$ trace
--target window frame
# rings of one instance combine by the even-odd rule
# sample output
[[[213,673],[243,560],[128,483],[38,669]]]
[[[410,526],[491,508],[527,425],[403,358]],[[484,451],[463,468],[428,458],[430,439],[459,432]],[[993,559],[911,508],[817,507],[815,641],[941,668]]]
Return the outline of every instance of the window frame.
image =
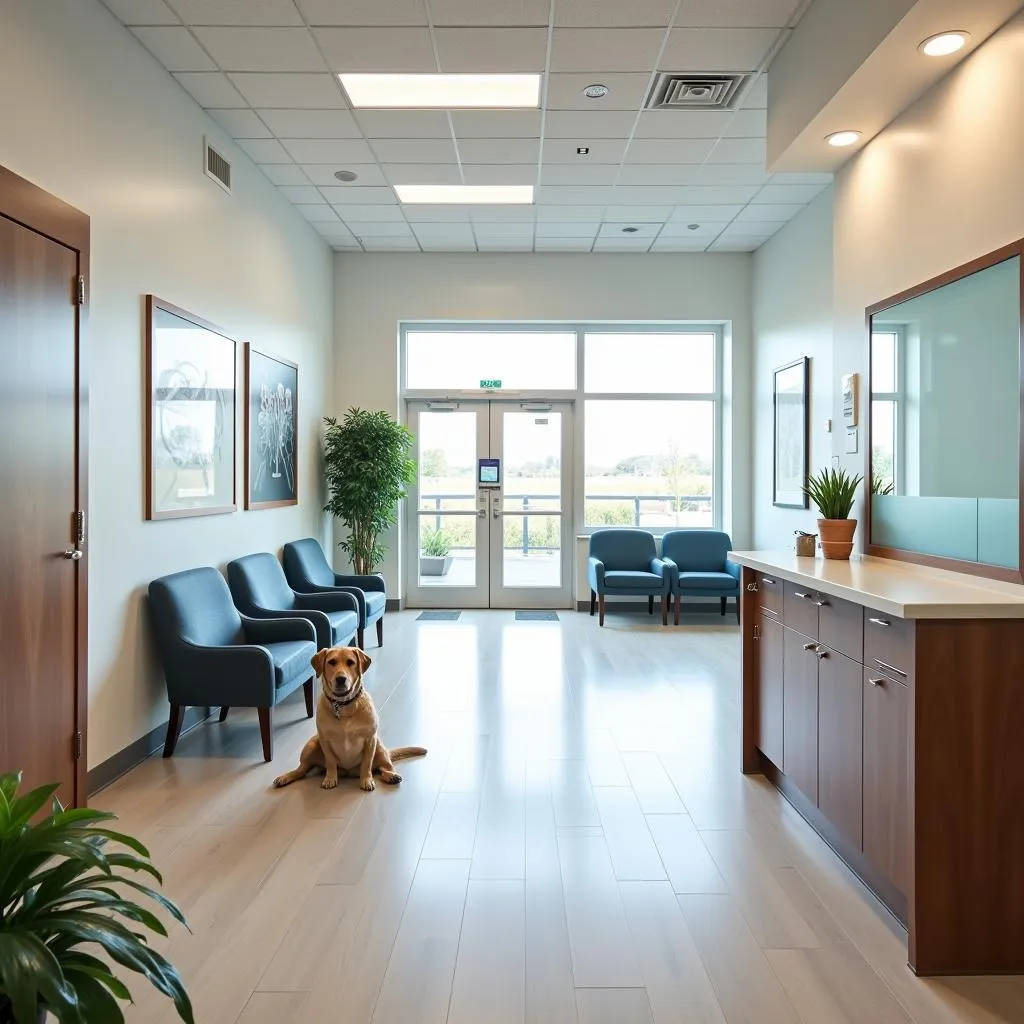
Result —
[[[885,323],[881,321],[872,329],[871,337],[881,334],[889,334],[894,336],[894,366],[895,390],[890,392],[870,392],[868,398],[868,417],[872,417],[874,402],[890,402],[893,407],[893,463],[892,472],[893,494],[900,495],[904,469],[906,433],[906,403],[905,384],[906,330],[905,325],[894,323]],[[868,462],[870,467],[874,452],[868,451]]]

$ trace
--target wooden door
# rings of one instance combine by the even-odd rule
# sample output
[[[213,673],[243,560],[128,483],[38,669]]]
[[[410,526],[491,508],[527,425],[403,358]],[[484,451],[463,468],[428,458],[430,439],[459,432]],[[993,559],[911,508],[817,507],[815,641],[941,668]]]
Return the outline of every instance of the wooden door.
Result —
[[[817,644],[786,626],[784,632],[784,774],[816,805],[818,795],[817,775],[818,767],[818,671]]]
[[[856,849],[860,850],[862,839],[862,688],[862,666],[839,653],[822,647],[819,652],[818,681],[819,708],[818,727],[819,768],[818,775],[818,806],[825,816]]]
[[[771,614],[761,611],[758,616],[759,632],[758,672],[758,748],[778,768],[784,772],[783,725],[784,710],[783,689],[783,627]]]
[[[84,573],[76,511],[79,507],[79,323],[78,282],[81,253],[7,216],[25,191],[12,195],[4,188],[14,176],[0,177],[0,465],[4,479],[0,495],[0,650],[4,662],[0,678],[0,771],[23,771],[23,789],[58,781],[60,799],[67,805],[85,801],[79,703],[84,656],[84,608],[80,608],[79,573]]]
[[[864,668],[863,681],[863,852],[893,885],[906,896],[909,888],[909,691],[907,687],[872,668]]]

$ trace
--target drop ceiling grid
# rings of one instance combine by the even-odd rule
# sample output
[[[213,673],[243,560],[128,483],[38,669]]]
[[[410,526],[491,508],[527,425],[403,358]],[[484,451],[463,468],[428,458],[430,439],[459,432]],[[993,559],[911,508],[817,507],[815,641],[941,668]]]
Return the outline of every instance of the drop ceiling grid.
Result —
[[[500,0],[227,0],[103,0],[234,139],[333,247],[358,251],[515,251],[584,250],[579,225],[590,226],[589,251],[703,251],[755,249],[825,187],[831,176],[768,176],[763,166],[765,69],[811,0],[521,0],[514,19]],[[358,51],[354,70],[542,70],[542,106],[532,121],[521,112],[353,111],[337,78],[339,50]],[[732,112],[645,112],[642,102],[659,71],[755,71],[754,78]],[[406,207],[397,203],[390,185],[405,183],[536,184],[535,207]],[[696,50],[722,56],[717,66],[675,61],[671,54]],[[609,82],[608,104],[583,100],[582,87],[590,82]],[[337,182],[332,172],[349,167],[361,175],[354,186]],[[597,161],[575,157],[576,146],[589,146]],[[549,231],[559,223],[577,226],[560,238]],[[684,234],[685,223],[701,226]]]

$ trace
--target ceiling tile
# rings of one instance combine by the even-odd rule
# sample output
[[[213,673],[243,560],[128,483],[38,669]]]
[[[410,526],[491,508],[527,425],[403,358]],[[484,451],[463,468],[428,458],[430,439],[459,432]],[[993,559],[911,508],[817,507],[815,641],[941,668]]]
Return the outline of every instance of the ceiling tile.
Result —
[[[752,109],[748,110],[738,110],[734,112],[723,134],[727,137],[738,138],[765,137],[767,132],[767,111],[763,109]]]
[[[703,252],[708,243],[708,238],[687,238],[672,236],[666,237],[663,233],[653,242],[650,251],[655,253],[678,252]]]
[[[538,168],[536,164],[472,164],[462,163],[462,171],[465,184],[474,185],[529,185],[537,183]]]
[[[370,252],[407,252],[418,253],[422,251],[415,239],[409,240],[398,238],[376,237],[368,237],[363,240],[364,250]]]
[[[535,210],[538,223],[544,222],[553,223],[582,221],[598,223],[602,219],[606,207],[602,205],[538,205]]]
[[[120,21],[129,26],[144,25],[173,25],[178,24],[178,18],[163,0],[104,0],[105,4]]]
[[[346,221],[385,223],[404,221],[403,210],[398,205],[370,204],[357,205],[333,202],[333,196],[327,196],[331,199],[335,210],[342,219]]]
[[[477,247],[480,252],[533,252],[533,239],[502,238],[486,236],[482,237],[477,235]]]
[[[468,224],[417,223],[412,226],[416,236],[422,241],[436,241],[445,240],[474,242],[472,227]]]
[[[727,222],[706,220],[702,221],[679,222],[671,221],[665,224],[659,237],[660,239],[671,237],[681,240],[690,239],[695,241],[702,240],[701,245],[706,245],[709,238],[716,238],[726,225]],[[697,228],[691,228],[689,224],[696,224]]]
[[[627,224],[613,223],[601,225],[598,235],[600,239],[621,239],[627,241],[632,241],[642,239],[651,239],[658,235],[664,225],[659,221],[653,222],[647,221],[645,213],[645,220],[633,220]],[[625,227],[634,227],[638,229],[634,232],[625,232]]]
[[[237,144],[255,163],[292,163],[291,156],[276,139],[238,139]]]
[[[544,124],[545,138],[579,139],[583,141],[590,139],[625,139],[630,136],[637,115],[630,111],[558,111],[552,110],[547,113]]]
[[[808,203],[828,186],[825,184],[806,184],[802,185],[786,184],[777,184],[773,182],[761,189],[756,198],[757,203]]]
[[[290,28],[198,27],[193,30],[196,36],[222,69],[228,71],[261,72],[313,72],[325,70],[324,63],[309,31],[304,28]]]
[[[334,187],[343,190],[368,186],[387,185],[382,169],[378,164],[360,164],[348,163],[341,168],[333,164],[308,164],[302,165],[302,170],[312,184],[325,187]],[[341,169],[350,170],[357,175],[356,181],[351,183],[342,182],[335,178],[335,171]]]
[[[465,208],[474,223],[491,223],[515,221],[533,223],[537,207],[532,205],[524,204],[468,204]]]
[[[713,140],[701,139],[683,139],[669,140],[633,139],[626,153],[626,163],[672,164],[677,163],[701,163],[708,158],[714,145]]]
[[[309,184],[309,180],[297,165],[289,163],[290,164],[259,164],[260,169],[273,184],[280,186],[292,186]]]
[[[747,163],[754,164],[763,169],[765,165],[766,155],[766,140],[762,138],[753,138],[735,139],[721,139],[713,150],[709,159],[715,163]]]
[[[580,165],[599,164],[617,164],[621,162],[626,150],[626,138],[619,139],[545,139],[543,149],[543,158],[545,165],[555,163]],[[576,152],[579,147],[587,148],[589,152],[583,156]]]
[[[632,223],[636,221],[638,216],[638,206],[616,206],[608,206],[603,219],[608,223]],[[643,220],[650,222],[665,222],[674,210],[672,206],[646,206],[642,206]]]
[[[759,203],[752,203],[743,209],[736,219],[737,223],[752,222],[771,222],[784,223],[790,220],[804,209],[804,204],[763,204]],[[760,195],[756,198],[760,200]]]
[[[730,112],[718,111],[655,110],[643,112],[640,117],[633,138],[670,139],[718,138],[727,128],[734,115]]]
[[[284,139],[289,138],[322,139],[362,138],[362,134],[352,115],[346,111],[335,109],[281,109],[269,108],[256,111],[277,137]]]
[[[230,76],[232,82],[253,108],[318,109],[344,108],[346,104],[337,80],[331,74],[273,73],[235,73]]]
[[[437,69],[428,28],[320,28],[312,30],[334,72],[395,72],[402,73],[433,72]]]
[[[801,6],[802,0],[718,0],[684,0],[677,17],[676,25],[682,27],[783,27],[789,24],[797,8]]]
[[[539,251],[570,252],[590,252],[593,243],[591,238],[545,238],[537,237],[535,241],[535,249]]]
[[[742,163],[736,164],[706,163],[694,170],[692,184],[699,185],[763,185],[770,181],[770,176],[761,163]]]
[[[357,110],[354,115],[368,139],[389,138],[407,139],[424,138],[451,139],[451,128],[447,113],[443,111],[426,110],[414,111],[388,110]]]
[[[646,252],[652,244],[652,238],[622,235],[616,238],[603,238],[599,237],[594,241],[593,252]]]
[[[675,0],[577,0],[557,0],[555,7],[555,25],[594,27],[607,26],[612,27],[667,26],[677,5]]]
[[[547,97],[546,106],[549,111],[575,109],[588,111],[611,110],[639,110],[650,84],[650,73],[614,73],[588,72],[584,73],[556,73],[547,75]],[[583,95],[583,89],[592,84],[603,84],[610,90],[604,98],[590,99]]]
[[[735,234],[744,237],[769,237],[782,228],[786,222],[782,221],[738,220],[724,230],[729,234]]]
[[[450,138],[446,140],[422,139],[397,139],[375,140],[372,145],[378,160],[383,163],[457,163],[454,144]]]
[[[441,72],[476,72],[480,73],[539,72],[545,69],[547,50],[547,28],[436,28],[434,33]]]
[[[413,204],[398,210],[404,212],[406,220],[411,224],[442,223],[469,223],[470,218],[469,207],[465,205],[445,204]]]
[[[752,28],[672,29],[659,63],[661,67],[674,70],[751,71],[760,69],[779,33],[774,29]]]
[[[398,202],[394,192],[390,187],[382,186],[332,187],[323,186],[320,190],[322,194],[331,204],[339,207],[365,205],[369,206],[386,205],[394,205]],[[375,217],[362,219],[378,219]]]
[[[350,243],[355,244],[355,237],[342,223],[318,223],[314,225],[316,230],[326,239],[338,243]]]
[[[520,26],[524,25],[547,26],[550,7],[549,0],[430,0],[431,20],[435,26]]]
[[[323,204],[324,198],[316,188],[310,185],[297,185],[295,186],[282,186],[279,190],[284,197],[294,204]]]
[[[454,185],[463,184],[457,163],[438,164],[395,163],[382,165],[386,179],[393,185]]]
[[[334,210],[323,202],[322,204],[303,204],[295,205],[295,209],[304,217],[312,223],[319,223],[336,222],[338,218]]]
[[[244,26],[302,26],[302,20],[292,0],[167,0],[185,24],[195,25]]]
[[[550,67],[550,71],[590,71],[597,67],[606,72],[628,71],[644,71],[649,72],[654,68],[664,32],[655,28],[617,29],[577,29],[565,28],[554,30]]]
[[[421,241],[420,245],[423,252],[478,252],[475,241],[447,240],[437,240],[435,241]]]
[[[762,72],[754,81],[743,95],[740,105],[743,109],[760,108],[767,108],[767,74]]]
[[[596,222],[573,222],[537,222],[536,227],[536,238],[578,238],[593,239],[601,225]]]
[[[247,105],[246,101],[225,76],[217,71],[212,73],[180,73],[173,76],[179,83],[202,107],[236,107],[243,108]]]
[[[466,163],[510,163],[514,164],[537,163],[540,146],[539,140],[527,139],[460,139],[458,145],[460,159]]]
[[[680,206],[693,206],[746,204],[759,191],[756,186],[687,186],[679,190],[683,195],[675,202]]]
[[[696,222],[715,222],[726,223],[732,220],[743,208],[739,203],[732,205],[676,206],[668,223],[677,222],[683,223]]]
[[[611,185],[615,183],[620,167],[615,164],[592,164],[588,163],[566,164],[551,164],[543,163],[541,173],[541,183],[545,185]]]
[[[662,185],[680,185],[693,184],[697,165],[691,164],[637,164],[623,166],[615,184],[627,186]]]
[[[620,185],[615,187],[611,203],[618,205],[646,204],[668,205],[685,204],[692,190],[692,186],[624,186]]]
[[[745,240],[747,239],[736,239],[734,240],[722,240],[714,242],[708,247],[707,252],[753,252],[763,244],[763,240],[759,239]]]
[[[605,206],[610,202],[612,189],[608,187],[576,186],[541,186],[535,192],[537,204],[566,206],[570,205]]]
[[[185,27],[140,27],[132,30],[142,43],[165,68],[173,72],[193,72],[216,71],[217,65],[196,41]]]
[[[374,157],[367,143],[359,140],[286,139],[283,144],[295,162],[302,164],[334,164],[336,168],[345,167],[351,163],[374,163]]]
[[[213,109],[208,111],[209,115],[232,137],[236,139],[245,138],[254,139],[271,138],[273,134],[255,113],[249,110],[233,109]]]
[[[512,110],[508,111],[453,111],[451,116],[457,138],[539,138],[541,127],[541,112],[530,110]]]
[[[515,239],[529,238],[532,242],[535,225],[531,222],[495,222],[473,221],[473,229],[478,241],[483,238],[500,238]]]
[[[333,0],[296,0],[308,23],[315,26],[421,26],[427,24],[423,0]]]
[[[773,174],[770,179],[771,184],[809,185],[814,184],[824,187],[832,183],[834,175],[827,173],[792,173],[785,172]]]
[[[346,224],[350,231],[357,237],[388,237],[413,239],[413,232],[409,225],[403,222],[396,222],[390,223],[382,222],[346,220]]]

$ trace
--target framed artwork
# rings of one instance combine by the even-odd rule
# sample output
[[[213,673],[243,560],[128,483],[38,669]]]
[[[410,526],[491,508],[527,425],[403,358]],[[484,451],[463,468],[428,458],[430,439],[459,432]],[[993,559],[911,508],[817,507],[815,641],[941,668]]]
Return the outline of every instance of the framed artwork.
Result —
[[[804,488],[807,484],[809,465],[809,411],[808,400],[809,378],[809,358],[804,357],[775,370],[773,374],[773,404],[774,414],[773,451],[773,504],[778,507],[806,509],[810,506]]]
[[[842,375],[841,382],[841,389],[842,411],[845,424],[849,427],[857,426],[858,392],[858,374],[854,373]]]
[[[257,349],[251,343],[246,345],[245,389],[247,398],[245,453],[246,496],[245,508],[255,510],[298,504],[297,475],[297,391],[298,369],[296,364]]]
[[[237,357],[236,340],[216,325],[152,295],[146,295],[146,375],[147,399],[146,460],[146,519],[155,520],[234,512],[236,508],[236,421]]]

